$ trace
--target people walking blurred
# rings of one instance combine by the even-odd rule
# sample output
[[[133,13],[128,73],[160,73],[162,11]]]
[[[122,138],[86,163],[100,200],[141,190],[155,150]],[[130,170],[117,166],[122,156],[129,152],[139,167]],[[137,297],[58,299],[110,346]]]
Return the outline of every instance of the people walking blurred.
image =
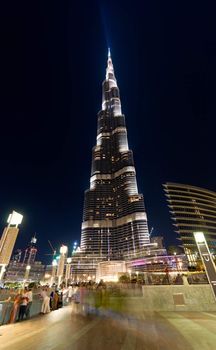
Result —
[[[33,294],[31,288],[28,288],[27,293],[28,299],[28,303],[26,309],[26,317],[27,319],[30,318],[30,312],[33,300]]]
[[[184,285],[188,286],[189,285],[188,281],[187,276],[183,274],[182,276],[183,282]]]
[[[53,290],[50,295],[50,300],[51,310],[54,311],[52,310],[57,310],[58,306],[58,300],[59,298],[57,289],[55,290]]]
[[[63,307],[63,292],[61,291],[62,292],[58,292],[58,295],[57,308],[59,308]]]
[[[183,283],[183,279],[181,275],[179,274],[177,274],[176,278],[174,280],[174,284],[182,285]]]
[[[80,291],[78,287],[77,287],[75,291],[74,297],[73,312],[76,316],[77,315],[80,313]]]
[[[2,323],[3,325],[7,314],[8,308],[10,308],[11,296],[10,296],[5,300],[1,301],[0,308],[0,319],[1,321],[0,326]]]
[[[70,285],[68,289],[68,299],[69,303],[71,303],[73,294],[73,289],[71,285]]]
[[[43,289],[41,293],[40,294],[43,299],[42,307],[41,308],[41,313],[44,314],[49,313],[50,311],[50,296],[49,298],[47,289]]]
[[[9,323],[13,323],[16,322],[17,317],[20,305],[21,299],[21,294],[19,293],[18,292],[15,296],[12,309],[10,314]]]
[[[21,295],[21,298],[19,311],[18,320],[21,321],[22,321],[25,315],[26,315],[26,311],[28,302],[28,295],[26,290],[25,289]]]

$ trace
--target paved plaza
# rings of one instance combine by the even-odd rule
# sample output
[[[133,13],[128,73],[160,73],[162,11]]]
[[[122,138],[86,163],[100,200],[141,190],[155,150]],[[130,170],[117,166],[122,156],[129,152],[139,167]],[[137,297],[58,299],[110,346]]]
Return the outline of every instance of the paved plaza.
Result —
[[[182,349],[187,350],[194,349],[211,350],[215,349],[216,339],[216,313],[194,312],[144,312],[138,316],[136,315],[125,317],[116,314],[103,316],[84,316],[74,314],[72,305],[64,308],[43,316],[39,316],[32,319],[11,325],[7,325],[0,327],[0,349],[21,350],[59,350],[66,350],[70,349],[77,350],[85,349],[92,350],[155,350],[175,350]]]

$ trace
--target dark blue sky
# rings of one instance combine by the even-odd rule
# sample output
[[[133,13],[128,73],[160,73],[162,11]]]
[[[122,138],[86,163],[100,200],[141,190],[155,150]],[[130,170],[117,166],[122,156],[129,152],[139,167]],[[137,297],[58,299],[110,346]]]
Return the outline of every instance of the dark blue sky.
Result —
[[[1,171],[0,176],[0,226],[2,230],[9,211],[14,209],[23,213],[24,219],[16,246],[23,248],[36,231],[41,260],[47,258],[43,255],[50,252],[48,238],[56,248],[63,242],[72,248],[73,240],[80,240],[80,232],[84,191],[89,185],[91,149],[95,143],[97,114],[101,106],[101,84],[105,74],[107,45],[110,45],[117,79],[120,88],[123,111],[126,116],[129,144],[134,152],[139,191],[144,193],[150,229],[154,225],[154,234],[164,234],[167,244],[176,242],[161,184],[168,181],[187,183],[216,190],[215,164],[216,66],[216,34],[215,7],[212,2],[204,1],[113,1],[52,1],[12,1],[2,4],[0,10],[1,56],[0,74],[1,96],[0,110],[1,118],[0,156]]]

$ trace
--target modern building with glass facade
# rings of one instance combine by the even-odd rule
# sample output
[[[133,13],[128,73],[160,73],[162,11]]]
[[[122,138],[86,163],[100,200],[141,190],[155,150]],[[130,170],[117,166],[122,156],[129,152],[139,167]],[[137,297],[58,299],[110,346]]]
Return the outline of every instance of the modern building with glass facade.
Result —
[[[92,153],[92,164],[90,182],[90,188],[85,192],[83,217],[81,239],[81,252],[104,257],[108,260],[122,259],[125,254],[132,253],[135,255],[137,251],[143,248],[145,244],[149,243],[149,236],[146,213],[144,205],[143,195],[138,192],[133,156],[132,152],[128,146],[127,131],[125,123],[125,116],[122,114],[119,90],[115,76],[111,56],[109,51],[106,72],[106,77],[102,86],[102,110],[98,113],[97,134],[96,144],[93,148]]]
[[[211,252],[215,254],[216,250],[216,193],[206,189],[184,184],[172,183],[163,184],[171,215],[174,221],[173,225],[174,225],[181,241],[181,245],[184,249],[187,255],[197,253],[197,249],[193,234],[196,231],[201,231],[204,233]]]

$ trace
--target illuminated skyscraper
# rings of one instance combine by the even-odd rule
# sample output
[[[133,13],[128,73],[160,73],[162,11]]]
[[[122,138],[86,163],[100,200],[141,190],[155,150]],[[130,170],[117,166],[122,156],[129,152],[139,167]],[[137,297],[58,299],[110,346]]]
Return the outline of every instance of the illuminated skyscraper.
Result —
[[[134,254],[147,243],[149,243],[149,235],[147,223],[147,219],[144,204],[143,195],[138,193],[135,168],[132,151],[128,148],[127,132],[125,122],[125,116],[122,114],[119,90],[115,76],[111,56],[109,50],[106,72],[106,77],[102,86],[102,110],[98,113],[97,136],[96,145],[92,151],[92,164],[90,182],[90,188],[85,193],[83,218],[81,240],[81,251],[87,253],[93,254],[105,257],[108,259],[120,259],[126,254]]]

